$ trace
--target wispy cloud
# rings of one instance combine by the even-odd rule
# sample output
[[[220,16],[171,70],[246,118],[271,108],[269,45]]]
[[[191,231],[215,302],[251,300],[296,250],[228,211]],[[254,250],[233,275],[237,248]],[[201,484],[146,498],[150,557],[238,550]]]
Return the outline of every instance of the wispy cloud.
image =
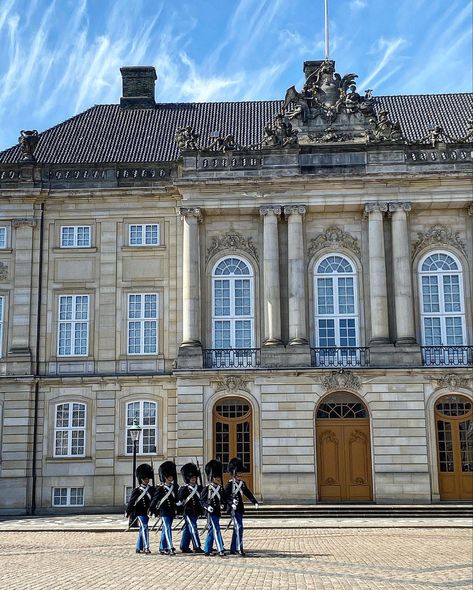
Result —
[[[368,75],[360,84],[363,89],[369,85],[373,86],[374,90],[381,83],[376,79],[379,74],[383,72],[386,68],[391,66],[391,62],[398,53],[400,49],[406,46],[406,40],[402,38],[388,39],[380,38],[373,49],[373,53],[381,55],[373,70]],[[382,80],[384,81],[394,74],[395,68],[391,67],[390,71],[384,73]]]

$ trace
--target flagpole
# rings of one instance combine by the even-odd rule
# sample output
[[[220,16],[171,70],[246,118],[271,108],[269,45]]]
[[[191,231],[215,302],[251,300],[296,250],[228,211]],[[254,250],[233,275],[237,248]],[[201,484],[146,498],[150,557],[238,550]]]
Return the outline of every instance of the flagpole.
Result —
[[[325,60],[329,60],[329,24],[328,5],[328,0],[325,0]]]

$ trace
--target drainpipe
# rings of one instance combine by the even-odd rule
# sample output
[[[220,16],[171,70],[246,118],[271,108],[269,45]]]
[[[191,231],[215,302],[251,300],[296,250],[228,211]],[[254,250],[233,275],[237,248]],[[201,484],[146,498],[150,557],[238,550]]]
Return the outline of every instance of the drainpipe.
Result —
[[[38,278],[37,311],[36,336],[35,364],[34,369],[34,410],[33,433],[32,458],[32,473],[31,504],[31,514],[34,515],[36,510],[36,486],[37,482],[36,465],[38,422],[39,391],[40,361],[40,339],[41,317],[42,289],[43,265],[44,222],[44,201],[40,209],[40,224],[39,247]]]

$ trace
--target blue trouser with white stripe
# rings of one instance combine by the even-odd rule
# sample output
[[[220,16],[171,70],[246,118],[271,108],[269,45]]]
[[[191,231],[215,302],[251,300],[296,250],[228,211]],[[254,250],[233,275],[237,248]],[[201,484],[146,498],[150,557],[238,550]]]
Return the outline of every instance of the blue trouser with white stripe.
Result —
[[[169,550],[173,548],[172,539],[172,530],[173,516],[162,516],[162,531],[160,543],[160,551],[164,551]]]
[[[208,532],[204,547],[204,552],[209,553],[212,551],[214,539],[218,552],[224,551],[224,546],[223,539],[221,534],[220,525],[220,517],[209,513],[209,525]]]
[[[148,516],[140,515],[137,517],[139,525],[139,531],[138,538],[136,544],[136,549],[142,551],[149,548],[149,531],[148,524],[149,520]]]
[[[243,551],[243,513],[235,511],[234,513],[233,524],[234,525],[230,549],[232,552]]]
[[[182,530],[182,535],[180,545],[180,550],[188,549],[191,541],[194,549],[200,548],[201,545],[198,530],[197,521],[197,517],[189,515],[184,515],[184,520],[185,524]]]

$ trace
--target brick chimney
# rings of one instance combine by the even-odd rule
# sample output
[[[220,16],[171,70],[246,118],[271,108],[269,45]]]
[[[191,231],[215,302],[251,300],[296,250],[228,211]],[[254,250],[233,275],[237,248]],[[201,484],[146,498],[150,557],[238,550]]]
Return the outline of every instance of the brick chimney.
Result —
[[[147,109],[156,107],[155,98],[155,82],[157,78],[154,66],[128,66],[120,68],[122,79],[123,89],[122,96],[120,100],[120,107],[126,109]]]

